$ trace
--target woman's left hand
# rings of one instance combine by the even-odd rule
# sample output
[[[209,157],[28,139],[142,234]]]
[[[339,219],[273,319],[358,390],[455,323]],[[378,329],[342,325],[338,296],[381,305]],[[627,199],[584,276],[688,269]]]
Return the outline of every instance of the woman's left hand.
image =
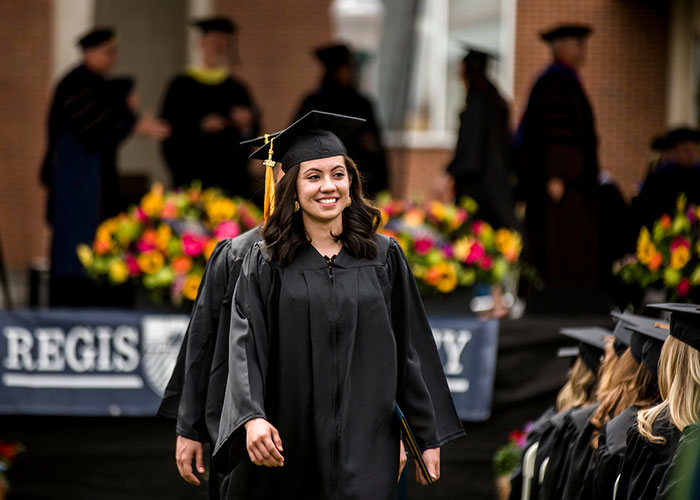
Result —
[[[437,481],[440,476],[440,448],[435,448],[431,449],[426,449],[422,454],[424,462],[433,481]],[[416,481],[423,485],[428,485],[429,483],[423,475],[417,462],[415,464]]]
[[[401,477],[405,467],[407,463],[407,453],[404,446],[403,440],[400,440],[399,465],[398,477],[397,482],[401,480]]]

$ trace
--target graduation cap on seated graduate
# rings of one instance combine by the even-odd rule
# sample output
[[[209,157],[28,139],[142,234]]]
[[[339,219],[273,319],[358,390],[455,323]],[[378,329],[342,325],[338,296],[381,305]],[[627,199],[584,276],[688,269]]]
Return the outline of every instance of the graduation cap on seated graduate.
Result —
[[[657,320],[650,321],[634,322],[629,323],[629,328],[633,331],[632,342],[630,348],[633,356],[639,362],[643,362],[654,375],[658,375],[658,364],[662,346],[669,334],[669,324],[665,322]]]
[[[282,169],[286,174],[292,166],[306,161],[348,154],[342,139],[354,131],[367,120],[360,118],[313,110],[308,113],[285,129],[281,131],[241,143],[243,145],[260,146],[250,155],[251,159],[263,160],[266,167],[265,182],[264,219],[267,220],[274,207],[274,182],[272,174],[273,167],[278,163],[282,163]]]
[[[562,24],[540,33],[540,38],[545,41],[550,42],[562,38],[572,37],[575,38],[584,38],[590,35],[593,31],[590,26],[583,24]]]
[[[95,28],[90,31],[79,38],[77,44],[84,50],[98,46],[108,41],[113,40],[116,36],[115,30],[110,27],[102,27],[98,28]]]
[[[669,332],[675,338],[695,349],[700,350],[700,306],[695,304],[672,303],[649,304],[647,307],[669,312],[671,313]]]
[[[596,372],[604,354],[606,342],[606,338],[613,334],[609,330],[598,327],[570,327],[560,329],[559,333],[579,341],[579,355],[585,364],[594,372]]]
[[[467,43],[463,43],[462,46],[466,53],[462,60],[465,65],[471,64],[480,67],[485,70],[490,60],[491,61],[499,61],[499,55],[493,52],[487,50],[482,47]]]
[[[354,57],[352,52],[346,44],[340,43],[329,44],[314,49],[314,55],[323,65],[328,70],[333,70],[344,65],[352,62]]]

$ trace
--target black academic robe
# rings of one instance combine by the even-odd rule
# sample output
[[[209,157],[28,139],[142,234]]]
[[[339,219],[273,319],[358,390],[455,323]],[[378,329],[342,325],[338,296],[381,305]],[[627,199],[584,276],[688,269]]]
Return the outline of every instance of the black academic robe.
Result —
[[[576,71],[556,61],[539,78],[532,89],[525,112],[516,135],[514,146],[514,168],[518,178],[517,194],[527,205],[525,223],[527,240],[526,257],[534,264],[546,286],[553,290],[594,290],[597,285],[597,262],[596,198],[598,177],[597,140],[593,112]],[[555,204],[545,190],[548,180],[555,177],[563,179],[565,186],[563,197]]]
[[[351,87],[342,87],[326,78],[319,89],[304,98],[296,115],[297,120],[312,110],[316,110],[358,117],[367,120],[364,124],[343,140],[348,152],[348,156],[355,161],[363,178],[363,185],[364,191],[368,196],[373,197],[381,191],[389,189],[388,170],[386,155],[381,139],[381,135],[374,111],[372,102],[362,94]]]
[[[555,407],[548,407],[545,411],[533,424],[531,429],[527,436],[525,445],[523,449],[526,452],[534,443],[539,443],[543,432],[548,426],[550,421],[556,414]],[[511,488],[509,496],[509,500],[521,500],[522,494],[522,485],[523,479],[522,472],[523,462],[521,457],[520,464],[511,476],[510,480]],[[538,482],[538,475],[536,471],[533,483]],[[536,496],[531,497],[536,499]]]
[[[676,451],[660,485],[656,500],[696,500],[700,497],[700,421],[685,427],[681,434]]]
[[[665,214],[673,217],[676,211],[676,205],[678,197],[681,193],[685,193],[688,203],[700,204],[700,165],[693,167],[683,167],[674,163],[664,165],[654,172],[650,174],[637,197],[633,201],[633,207],[636,220],[636,228],[640,229],[642,225],[652,227],[654,222]]]
[[[377,235],[378,255],[372,259],[357,259],[344,248],[330,264],[310,245],[303,248],[291,264],[283,268],[270,262],[258,243],[245,258],[235,295],[230,334],[229,375],[219,435],[214,457],[221,467],[233,467],[232,480],[236,499],[275,499],[290,496],[308,499],[358,499],[387,500],[396,498],[396,476],[398,468],[399,427],[395,412],[396,403],[402,408],[422,449],[438,447],[465,434],[452,402],[433,337],[410,268],[396,240]],[[283,443],[285,462],[281,469],[253,466],[245,449],[245,422],[258,417],[265,418],[278,429]]]
[[[512,188],[508,177],[510,144],[509,115],[508,107],[494,86],[489,83],[482,89],[470,89],[467,95],[466,106],[460,117],[459,134],[454,156],[446,171],[455,179],[457,201],[464,196],[472,197],[479,205],[478,217],[496,227],[516,227]]]
[[[599,445],[590,463],[584,479],[584,491],[588,496],[582,495],[582,498],[591,498],[597,500],[612,500],[614,492],[614,486],[617,479],[626,449],[626,440],[628,432],[634,425],[639,410],[636,406],[631,406],[603,426],[599,436]]]
[[[544,424],[542,430],[535,462],[535,482],[533,480],[530,499],[540,498],[543,484],[539,480],[541,471],[545,462],[547,463],[545,477],[548,472],[552,460],[552,456],[555,452],[559,437],[562,432],[570,415],[576,408],[571,408],[560,412],[555,415]]]
[[[545,477],[540,489],[540,498],[546,500],[560,500],[564,498],[575,498],[570,490],[569,482],[580,470],[581,478],[575,478],[579,481],[582,480],[592,451],[590,447],[590,439],[594,428],[589,424],[589,420],[598,407],[598,403],[575,409],[566,416],[564,424],[557,437],[551,453]]]
[[[238,144],[256,135],[259,128],[257,121],[249,131],[239,131],[232,123],[219,133],[206,133],[201,128],[201,122],[206,115],[218,114],[228,121],[231,110],[237,106],[255,108],[248,91],[244,85],[231,77],[218,84],[203,83],[191,76],[184,74],[175,77],[169,85],[162,107],[162,118],[170,123],[172,132],[170,137],[162,143],[162,151],[175,186],[186,186],[196,179],[202,182],[203,187],[220,187],[230,194],[249,198],[252,194],[252,180],[247,170],[249,149]]]
[[[257,227],[233,239],[227,239],[218,243],[207,262],[188,326],[172,376],[166,388],[158,412],[159,416],[176,420],[176,434],[204,443],[216,443],[228,372],[228,338],[233,294],[244,257],[253,244],[262,239],[261,228]],[[218,477],[215,473],[210,475],[210,498],[218,498],[219,489],[221,498],[227,498],[228,481],[226,477]]]
[[[667,417],[659,417],[652,426],[654,435],[666,437],[666,443],[662,444],[651,443],[644,439],[638,431],[636,423],[628,432],[626,450],[620,471],[620,478],[616,500],[651,500],[655,499],[663,477],[667,470],[675,453],[680,433],[670,422]]]
[[[47,220],[53,229],[51,243],[51,276],[59,279],[84,276],[84,271],[76,254],[76,248],[80,243],[91,244],[99,222],[117,213],[120,208],[116,159],[116,148],[132,131],[136,118],[126,104],[130,82],[123,80],[108,80],[81,65],[68,73],[58,84],[51,103],[48,120],[48,147],[41,170],[41,181],[48,190]]]

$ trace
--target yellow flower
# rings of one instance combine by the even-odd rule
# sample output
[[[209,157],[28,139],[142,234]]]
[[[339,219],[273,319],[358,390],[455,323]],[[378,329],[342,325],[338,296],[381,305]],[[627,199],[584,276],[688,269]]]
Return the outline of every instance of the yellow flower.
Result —
[[[129,275],[129,271],[127,266],[123,260],[119,259],[113,259],[110,263],[108,269],[108,274],[111,281],[115,283],[122,283],[126,281]]]
[[[403,218],[404,222],[409,226],[415,227],[420,225],[424,222],[425,218],[425,214],[421,210],[417,209],[412,209],[407,211]]]
[[[671,269],[680,270],[687,264],[690,259],[690,252],[688,248],[684,245],[680,245],[674,249],[671,254],[670,265]]]
[[[463,237],[456,241],[452,248],[454,257],[461,261],[465,261],[471,249],[473,242],[469,238]]]
[[[163,185],[159,183],[155,183],[152,188],[151,191],[144,196],[141,201],[141,208],[146,215],[150,217],[157,217],[161,214],[164,204],[163,189]]]
[[[171,239],[172,235],[172,231],[169,225],[162,223],[157,227],[156,241],[156,245],[161,251],[165,251]]]
[[[502,228],[496,231],[494,239],[496,248],[500,253],[504,255],[509,262],[514,262],[519,256],[522,249],[522,241],[520,236],[518,233]]]
[[[438,201],[431,201],[428,206],[428,210],[431,215],[440,222],[445,218],[446,214],[446,209],[444,204]]]
[[[222,221],[230,219],[235,215],[236,209],[236,203],[229,199],[224,197],[219,197],[207,201],[205,205],[205,210],[210,221],[214,224],[216,224]]]
[[[183,287],[183,296],[187,299],[192,300],[196,300],[197,293],[201,280],[201,276],[196,274],[189,274],[185,279]]]
[[[424,276],[426,283],[437,288],[441,293],[449,293],[457,286],[458,280],[456,271],[453,264],[446,262],[442,262],[430,267]]]
[[[149,251],[138,255],[137,260],[139,267],[144,273],[148,274],[152,274],[156,272],[162,268],[164,264],[164,259],[161,253],[157,251]]]
[[[93,253],[89,246],[84,244],[80,244],[77,248],[77,254],[82,265],[86,268],[92,267],[93,259]]]
[[[637,257],[640,262],[645,265],[649,263],[656,254],[657,250],[651,241],[651,239],[649,231],[646,227],[642,227],[638,238],[637,245]]]

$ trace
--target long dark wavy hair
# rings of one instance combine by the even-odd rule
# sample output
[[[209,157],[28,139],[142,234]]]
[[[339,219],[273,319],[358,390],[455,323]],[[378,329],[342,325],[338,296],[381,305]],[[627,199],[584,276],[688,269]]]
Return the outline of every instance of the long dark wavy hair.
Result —
[[[275,209],[263,228],[263,233],[272,261],[284,266],[290,265],[300,250],[310,243],[304,227],[301,211],[295,212],[294,207],[297,193],[296,188],[300,164],[291,167],[277,185],[275,196]],[[341,242],[345,250],[357,258],[375,258],[378,250],[374,237],[381,220],[380,211],[364,198],[361,177],[356,165],[349,157],[345,156],[345,163],[350,182],[349,192],[352,202],[350,206],[345,208],[342,213],[343,230],[341,234],[332,237]]]

